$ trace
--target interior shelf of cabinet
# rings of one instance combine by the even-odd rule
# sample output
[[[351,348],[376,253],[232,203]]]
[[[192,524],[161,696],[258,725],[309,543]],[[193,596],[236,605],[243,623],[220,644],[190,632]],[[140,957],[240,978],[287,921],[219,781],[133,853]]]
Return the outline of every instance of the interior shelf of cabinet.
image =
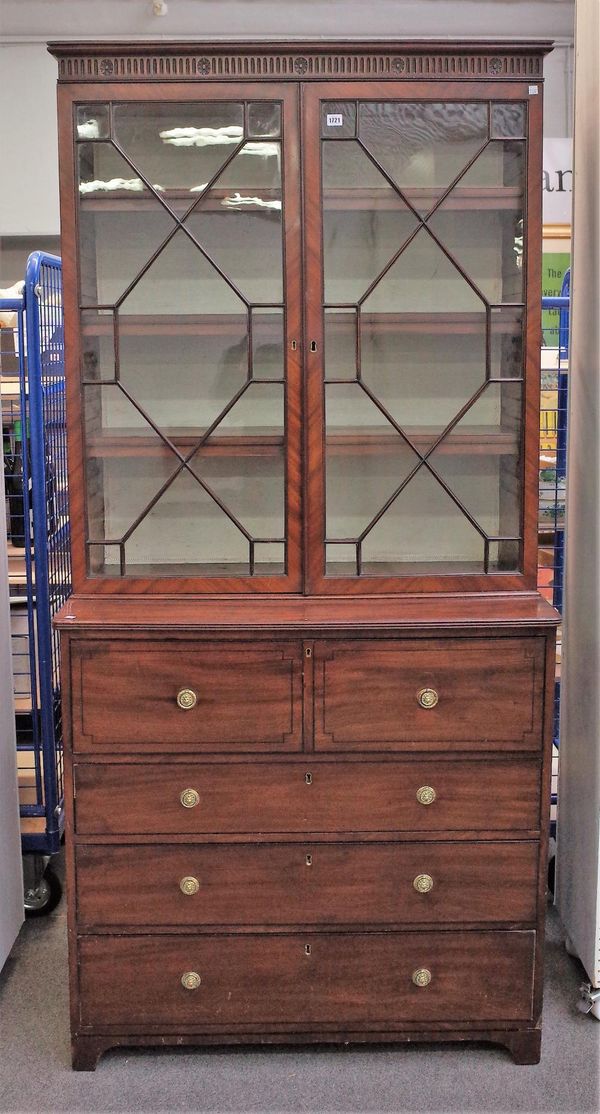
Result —
[[[247,315],[134,315],[118,314],[119,336],[220,335],[243,336],[247,327]],[[444,313],[411,313],[361,313],[361,327],[379,333],[393,333],[408,332],[432,334],[482,334],[485,328],[485,314],[452,312]],[[92,321],[93,308],[82,310],[85,315],[81,331],[84,336],[111,336],[113,332],[112,313],[101,313]],[[254,310],[255,329],[260,326],[261,343],[271,334],[276,339],[281,339],[281,314],[270,315]],[[492,311],[492,322],[494,333],[515,334],[515,314],[522,311],[508,306],[506,310]],[[351,327],[352,310],[345,312],[328,311],[326,319],[327,330],[348,332]]]
[[[284,438],[281,430],[261,427],[250,429],[234,429],[213,434],[194,454],[195,458],[211,456],[274,456],[284,451]],[[396,453],[407,444],[390,426],[345,427],[329,432],[326,438],[327,452],[343,455],[375,454],[384,455]],[[436,452],[440,453],[500,455],[515,454],[519,445],[513,430],[487,426],[472,426],[450,432],[440,444]],[[150,436],[133,430],[121,429],[113,431],[106,430],[89,438],[87,445],[88,457],[127,457],[172,455],[170,448],[155,435]],[[163,433],[184,454],[194,447],[203,434],[203,430],[164,428]],[[406,427],[405,432],[416,448],[426,451],[442,432],[442,427]]]
[[[198,205],[198,212],[243,213],[249,211],[278,212],[273,202],[280,200],[280,191],[256,186],[240,187],[236,189],[213,189]],[[521,210],[523,206],[523,193],[520,186],[456,186],[443,203],[443,210],[501,209]],[[398,210],[404,208],[402,200],[391,188],[327,188],[323,194],[324,209],[341,210]],[[115,190],[105,193],[80,195],[80,208],[87,211],[120,211],[125,210],[162,212],[163,208],[153,194],[125,190]],[[438,187],[428,188],[406,188],[401,192],[419,211],[425,213],[435,205],[443,190]],[[194,201],[194,192],[190,190],[164,189],[159,196],[183,213]]]

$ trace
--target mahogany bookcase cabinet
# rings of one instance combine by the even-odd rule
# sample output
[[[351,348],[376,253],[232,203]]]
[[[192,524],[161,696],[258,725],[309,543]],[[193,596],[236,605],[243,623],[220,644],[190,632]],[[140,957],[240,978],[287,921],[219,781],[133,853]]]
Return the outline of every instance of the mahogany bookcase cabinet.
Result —
[[[58,61],[62,224],[68,365],[69,449],[74,595],[61,614],[67,766],[70,957],[74,1066],[89,1069],[110,1045],[476,1040],[501,1042],[521,1064],[539,1059],[555,613],[536,594],[543,44],[304,43],[52,45]]]

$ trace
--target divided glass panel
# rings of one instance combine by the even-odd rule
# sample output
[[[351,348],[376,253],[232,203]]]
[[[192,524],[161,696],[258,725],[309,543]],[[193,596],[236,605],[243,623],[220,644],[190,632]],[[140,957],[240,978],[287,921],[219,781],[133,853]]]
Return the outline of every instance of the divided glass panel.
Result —
[[[282,150],[282,113],[279,101],[224,101],[88,104],[77,107],[75,125],[78,171],[83,404],[85,430],[88,570],[92,576],[166,577],[241,577],[285,575],[287,566]]]
[[[323,275],[326,436],[325,449],[325,569],[327,576],[370,577],[511,572],[520,570],[522,557],[523,268],[526,164],[525,105],[477,101],[429,102],[348,100],[321,104],[321,153],[323,204]]]

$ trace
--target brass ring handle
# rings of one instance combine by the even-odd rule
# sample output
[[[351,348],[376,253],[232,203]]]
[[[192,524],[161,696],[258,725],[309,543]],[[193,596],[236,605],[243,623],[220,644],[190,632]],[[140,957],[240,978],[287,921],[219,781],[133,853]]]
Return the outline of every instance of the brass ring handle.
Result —
[[[180,880],[179,887],[182,893],[189,896],[196,894],[199,890],[200,887],[198,879],[192,876],[185,876]]]
[[[431,972],[426,968],[417,968],[412,975],[412,982],[418,987],[424,987],[430,984],[432,977]]]
[[[181,983],[186,990],[197,990],[201,983],[201,976],[195,971],[184,972],[181,978]]]
[[[176,701],[179,708],[183,710],[189,710],[195,707],[198,698],[196,692],[190,688],[182,688],[177,694]]]
[[[416,891],[423,894],[430,892],[434,886],[433,879],[429,874],[424,873],[416,876],[413,882],[413,886]]]
[[[436,800],[437,794],[434,788],[430,786],[422,786],[417,790],[416,797],[419,803],[426,806],[431,805]]]
[[[197,791],[192,788],[185,788],[180,795],[180,801],[184,808],[192,808],[198,805],[200,797]]]
[[[426,687],[418,691],[417,696],[417,700],[420,706],[424,709],[430,709],[436,706],[439,700],[439,694],[434,688]]]

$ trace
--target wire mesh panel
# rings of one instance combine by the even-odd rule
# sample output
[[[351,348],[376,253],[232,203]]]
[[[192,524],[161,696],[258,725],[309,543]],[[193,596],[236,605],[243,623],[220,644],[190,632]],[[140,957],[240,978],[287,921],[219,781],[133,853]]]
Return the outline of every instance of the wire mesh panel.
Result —
[[[539,555],[538,566],[538,586],[541,594],[561,612],[563,603],[567,443],[568,371],[570,274],[568,270],[564,277],[560,296],[551,296],[542,298],[543,318],[542,371],[540,421]],[[559,626],[557,639],[552,792],[552,824],[554,828],[556,817],[558,768],[560,679],[562,639]]]
[[[29,257],[23,295],[13,303],[0,302],[3,327],[0,333],[0,368],[2,389],[3,449],[6,495],[6,522],[8,541],[14,685],[23,850],[51,854],[59,849],[63,825],[63,767],[58,634],[52,630],[52,617],[71,592],[64,397],[64,352],[61,268],[60,259],[37,251]]]

